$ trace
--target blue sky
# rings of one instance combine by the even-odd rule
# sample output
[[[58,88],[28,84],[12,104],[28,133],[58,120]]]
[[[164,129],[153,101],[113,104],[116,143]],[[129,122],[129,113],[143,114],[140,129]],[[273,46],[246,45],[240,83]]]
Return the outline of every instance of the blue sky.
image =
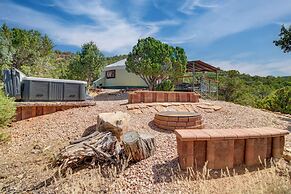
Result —
[[[29,29],[36,29],[47,34],[54,41],[56,49],[75,51],[79,50],[82,44],[89,41],[94,41],[97,45],[106,55],[123,54],[128,53],[139,38],[151,36],[174,46],[179,46],[184,48],[190,61],[199,59],[226,70],[233,69],[253,75],[291,75],[291,54],[285,54],[278,48],[273,45],[272,41],[277,38],[281,24],[291,25],[291,0],[85,0],[48,0],[44,1],[32,0],[0,0],[0,21],[5,22],[12,27],[19,27]]]

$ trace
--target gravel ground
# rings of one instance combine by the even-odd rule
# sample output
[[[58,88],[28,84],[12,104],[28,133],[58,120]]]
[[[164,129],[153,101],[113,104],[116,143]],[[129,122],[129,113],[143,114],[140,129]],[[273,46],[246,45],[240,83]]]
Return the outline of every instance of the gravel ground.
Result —
[[[121,174],[123,191],[133,193],[140,191],[147,192],[151,191],[162,192],[164,187],[171,183],[172,177],[171,169],[178,169],[177,160],[175,134],[154,127],[151,121],[154,117],[154,113],[135,114],[127,110],[125,105],[127,102],[127,94],[109,94],[107,91],[95,97],[96,102],[96,106],[72,109],[17,122],[12,124],[13,125],[5,130],[11,134],[11,140],[7,143],[0,145],[0,191],[13,192],[22,190],[36,184],[52,175],[54,170],[47,167],[53,157],[58,153],[59,149],[68,144],[68,142],[81,136],[85,130],[89,130],[95,127],[98,114],[102,112],[110,112],[119,110],[128,112],[131,116],[130,127],[132,130],[145,131],[154,135],[157,143],[157,150],[154,156],[140,162],[131,166]],[[208,102],[223,107],[218,111],[208,113],[202,109],[198,109],[204,120],[205,128],[231,128],[254,127],[273,126],[278,128],[291,130],[291,116],[278,114],[220,101],[210,101],[202,100],[202,102]],[[76,173],[76,177],[81,180],[85,177],[89,170],[84,170]],[[56,186],[53,185],[41,191],[55,192]],[[286,142],[287,146],[291,145],[290,134]]]

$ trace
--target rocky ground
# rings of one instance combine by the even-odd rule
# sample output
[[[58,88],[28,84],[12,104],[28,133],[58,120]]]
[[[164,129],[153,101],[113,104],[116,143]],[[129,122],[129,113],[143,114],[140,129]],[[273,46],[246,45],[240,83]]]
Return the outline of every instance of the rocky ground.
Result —
[[[137,111],[128,110],[126,93],[109,93],[113,91],[107,91],[95,97],[96,106],[72,109],[17,122],[13,123],[11,127],[4,129],[11,134],[11,139],[9,142],[0,144],[0,191],[9,193],[16,192],[22,192],[26,189],[28,189],[49,177],[57,170],[49,167],[49,165],[55,154],[71,140],[78,138],[86,131],[94,129],[98,114],[102,112],[125,111],[131,115],[130,126],[132,130],[144,131],[152,134],[156,137],[157,149],[155,155],[138,163],[132,165],[122,173],[118,175],[112,175],[111,178],[105,179],[98,174],[98,169],[81,169],[66,178],[57,181],[51,185],[34,192],[65,192],[69,193],[74,192],[88,191],[111,192],[122,192],[126,193],[147,192],[154,191],[161,192],[175,184],[173,181],[176,177],[178,169],[175,135],[168,131],[158,129],[152,123],[155,111]],[[220,101],[210,101],[202,100],[203,103],[209,103],[223,108],[216,111],[211,111],[197,107],[194,109],[201,114],[204,120],[205,128],[231,128],[254,127],[273,126],[278,128],[291,130],[291,120],[290,115],[285,115],[273,113],[261,110]],[[289,134],[285,146],[290,147],[291,143]],[[92,184],[97,185],[94,191]]]

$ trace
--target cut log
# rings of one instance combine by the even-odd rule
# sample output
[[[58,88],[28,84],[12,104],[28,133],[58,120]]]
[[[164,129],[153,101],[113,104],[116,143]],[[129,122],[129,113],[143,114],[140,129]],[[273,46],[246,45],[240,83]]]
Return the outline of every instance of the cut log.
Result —
[[[130,161],[132,161],[137,162],[147,158],[153,155],[155,151],[155,140],[153,136],[149,134],[145,133],[139,133],[135,131],[129,131],[124,134],[123,138],[123,142],[125,154],[129,160]]]
[[[68,168],[68,167],[73,169],[78,167],[86,163],[90,163],[92,166],[98,163],[115,164],[119,164],[123,161],[120,160],[122,153],[120,144],[115,136],[110,132],[97,132],[85,137],[83,137],[78,140],[71,142],[71,144],[62,149],[58,155],[55,161],[55,165],[64,168]]]

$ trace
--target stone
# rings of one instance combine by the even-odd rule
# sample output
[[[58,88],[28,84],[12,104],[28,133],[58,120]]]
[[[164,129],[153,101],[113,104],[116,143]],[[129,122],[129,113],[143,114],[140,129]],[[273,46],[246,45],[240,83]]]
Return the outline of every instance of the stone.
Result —
[[[150,108],[146,108],[148,107],[140,109],[142,113],[148,114],[151,113],[151,112]]]
[[[172,104],[169,103],[163,103],[161,104],[163,107],[167,107]]]
[[[211,107],[216,111],[220,110],[222,107],[214,105],[214,106]]]
[[[291,160],[291,153],[289,152],[285,152],[283,153],[283,157],[286,161],[290,162]]]
[[[153,107],[149,107],[150,112],[152,113],[156,113],[157,112],[155,108]]]
[[[212,109],[205,109],[204,111],[207,113],[211,113],[215,111]]]
[[[130,111],[133,112],[135,114],[141,114],[143,112],[139,109],[134,109]]]
[[[213,109],[211,105],[203,104],[197,104],[197,107],[204,109]]]
[[[188,112],[193,112],[193,109],[191,105],[190,104],[186,104],[184,105]],[[194,110],[194,112],[195,112],[195,111]]]
[[[155,107],[155,108],[157,112],[161,112],[166,110],[163,106],[159,105]]]
[[[171,106],[172,107],[168,107],[167,106],[166,111],[177,111],[176,106],[175,108]]]
[[[220,106],[213,105],[208,103],[204,103],[202,104],[197,104],[197,107],[207,110],[209,110],[209,113],[211,110],[211,112],[220,110],[222,107]]]
[[[97,124],[97,131],[104,132],[104,131],[108,131],[112,132],[114,136],[116,136],[119,142],[124,132],[128,131],[130,115],[126,113],[119,111],[116,112],[105,113],[101,113],[98,115]]]
[[[130,104],[126,106],[127,108],[127,110],[132,110],[136,108],[136,106],[132,104]]]

